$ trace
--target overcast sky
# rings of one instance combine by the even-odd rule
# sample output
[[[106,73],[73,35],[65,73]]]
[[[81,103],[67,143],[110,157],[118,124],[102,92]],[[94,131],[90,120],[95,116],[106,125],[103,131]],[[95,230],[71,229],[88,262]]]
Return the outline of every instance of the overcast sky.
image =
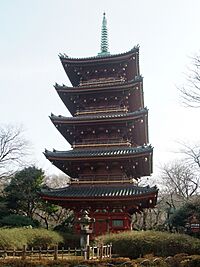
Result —
[[[109,48],[111,54],[126,52],[138,44],[140,45],[140,69],[144,79],[144,96],[145,104],[149,110],[149,140],[154,148],[154,175],[158,175],[158,166],[179,156],[175,152],[178,148],[177,141],[194,142],[199,142],[199,109],[190,110],[181,106],[177,88],[186,81],[184,75],[191,60],[189,58],[200,51],[200,14],[200,0],[142,0],[138,1],[134,0],[49,0],[0,0],[0,124],[22,124],[25,129],[25,135],[32,144],[32,159],[40,167],[44,168],[49,174],[58,173],[58,170],[49,163],[42,154],[45,148],[63,150],[71,148],[55,128],[48,117],[51,112],[57,115],[61,114],[68,117],[69,113],[57,94],[53,86],[55,82],[62,84],[71,85],[67,77],[57,55],[62,52],[71,57],[79,57],[96,56],[100,49],[100,38],[102,18],[105,10],[108,24]]]

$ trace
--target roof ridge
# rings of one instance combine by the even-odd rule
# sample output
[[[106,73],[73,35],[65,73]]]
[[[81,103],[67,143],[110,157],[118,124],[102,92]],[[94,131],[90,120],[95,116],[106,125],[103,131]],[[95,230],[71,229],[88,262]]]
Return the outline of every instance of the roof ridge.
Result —
[[[79,154],[95,153],[108,152],[113,152],[121,150],[123,151],[134,152],[134,151],[136,152],[142,150],[146,150],[153,149],[152,145],[150,144],[146,145],[145,145],[134,147],[129,147],[107,148],[103,148],[97,149],[99,148],[89,149],[73,149],[65,151],[61,151],[53,149],[53,152],[46,149],[44,153],[63,153],[70,154],[68,153]]]
[[[143,108],[132,112],[120,113],[122,112],[108,114],[107,112],[103,113],[94,115],[90,115],[74,116],[68,117],[60,115],[56,115],[52,113],[51,114],[49,117],[50,117],[50,119],[58,118],[60,119],[77,120],[81,119],[79,120],[90,118],[101,118],[116,117],[126,117],[134,115],[142,114],[147,112],[148,111],[147,107],[145,107]]]
[[[96,59],[100,60],[98,59],[110,58],[118,56],[122,56],[128,54],[132,52],[137,52],[139,49],[139,45],[134,46],[131,50],[121,53],[113,54],[108,54],[100,56],[96,55],[98,56],[94,56],[79,58],[75,58],[67,56],[64,52],[64,54],[59,53],[59,55],[58,55],[61,60],[63,59],[76,60],[83,60],[92,59]]]

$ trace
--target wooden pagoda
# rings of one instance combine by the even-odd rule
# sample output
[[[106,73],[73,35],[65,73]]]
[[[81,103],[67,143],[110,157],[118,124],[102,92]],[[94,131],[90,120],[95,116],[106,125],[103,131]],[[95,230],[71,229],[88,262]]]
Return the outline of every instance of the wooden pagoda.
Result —
[[[136,212],[140,212],[146,208],[153,208],[157,202],[157,187],[137,187],[138,178],[151,175],[152,171],[152,162],[153,148],[148,143],[148,110],[144,107],[143,90],[143,81],[139,69],[139,46],[135,47],[126,53],[111,55],[108,51],[106,19],[104,14],[102,27],[101,46],[101,51],[96,57],[84,58],[71,58],[60,54],[60,59],[66,73],[73,87],[55,84],[55,88],[59,96],[70,112],[73,117],[58,116],[51,114],[50,119],[58,130],[71,145],[72,149],[68,151],[45,150],[44,154],[49,161],[70,177],[70,184],[64,188],[56,189],[49,189],[42,192],[42,198],[53,203],[74,211],[77,220],[84,210],[88,210],[90,215],[95,221],[92,227],[95,235],[131,229],[131,215]],[[79,225],[75,224],[75,231],[79,232]]]

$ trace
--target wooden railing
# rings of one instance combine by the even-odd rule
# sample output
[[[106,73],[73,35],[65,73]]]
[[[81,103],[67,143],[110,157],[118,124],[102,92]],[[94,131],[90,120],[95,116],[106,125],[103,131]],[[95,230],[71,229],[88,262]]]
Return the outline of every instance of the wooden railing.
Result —
[[[111,77],[106,78],[92,79],[85,81],[81,81],[79,85],[80,86],[94,86],[94,85],[98,86],[109,85],[115,83],[121,83],[125,82],[125,79],[123,78]]]
[[[100,245],[96,246],[88,246],[84,249],[80,248],[73,248],[75,249],[61,247],[63,248],[59,249],[58,246],[53,246],[55,247],[51,249],[33,248],[28,249],[26,246],[23,246],[23,249],[6,249],[0,250],[0,259],[13,258],[29,259],[33,260],[52,259],[56,260],[60,259],[64,259],[74,257],[81,257],[85,259],[90,259],[107,258],[112,256],[112,245]]]
[[[106,177],[108,181],[111,180],[120,180],[127,179],[126,175],[108,174],[109,175],[103,174],[98,174],[94,175],[86,174],[82,177],[80,174],[80,179],[83,178],[85,179],[83,180],[87,180],[94,181],[92,180],[99,181],[97,180],[101,181],[103,178],[105,181]]]
[[[72,148],[76,148],[93,147],[111,146],[117,146],[121,145],[126,146],[131,146],[131,141],[127,139],[111,138],[113,139],[103,138],[96,138],[95,140],[89,139],[85,139],[81,142],[74,142],[72,146]]]
[[[118,183],[122,184],[127,183],[136,183],[137,181],[133,178],[128,178],[127,176],[123,175],[105,175],[107,174],[102,175],[98,174],[100,175],[87,175],[79,176],[79,179],[71,179],[70,182],[72,184],[109,184]]]
[[[77,113],[76,111],[75,116],[82,115],[103,113],[114,112],[128,112],[128,108],[126,107],[117,107],[115,106],[111,107],[107,107],[104,106],[100,107],[93,107],[89,109],[81,110],[77,110]]]

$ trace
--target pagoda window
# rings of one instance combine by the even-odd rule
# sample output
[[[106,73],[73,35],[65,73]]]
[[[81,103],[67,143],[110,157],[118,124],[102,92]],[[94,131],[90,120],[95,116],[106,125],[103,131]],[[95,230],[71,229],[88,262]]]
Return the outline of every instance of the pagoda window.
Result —
[[[124,224],[123,220],[112,220],[112,226],[115,227],[123,227],[124,225]]]

